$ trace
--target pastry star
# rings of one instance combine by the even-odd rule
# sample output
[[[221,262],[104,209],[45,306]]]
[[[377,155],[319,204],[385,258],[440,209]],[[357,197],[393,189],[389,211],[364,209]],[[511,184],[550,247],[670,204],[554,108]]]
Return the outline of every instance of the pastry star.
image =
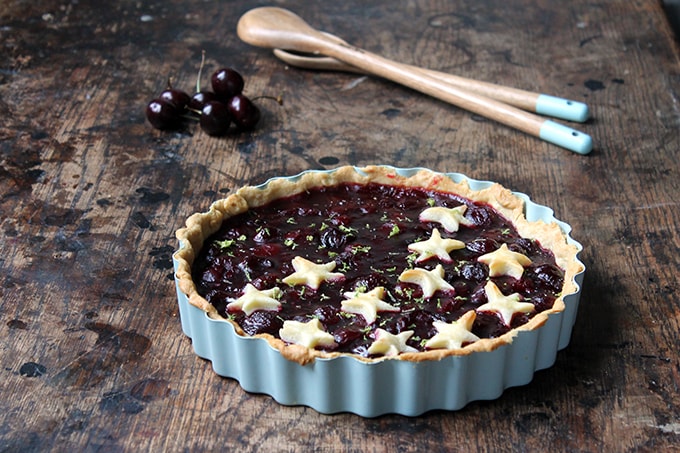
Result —
[[[247,316],[258,310],[276,311],[280,308],[281,304],[276,298],[281,294],[280,288],[276,287],[266,290],[259,290],[249,283],[245,287],[243,295],[227,305],[227,310],[242,310]]]
[[[434,320],[433,324],[438,333],[431,338],[425,343],[425,347],[431,349],[454,349],[461,348],[463,343],[471,343],[480,339],[470,331],[476,318],[476,311],[470,310],[457,320],[449,323]]]
[[[341,308],[344,312],[362,315],[368,325],[373,324],[377,316],[377,311],[399,311],[399,308],[393,306],[382,300],[384,296],[385,291],[384,287],[377,287],[367,293],[349,292],[345,292],[344,295],[347,299],[341,303]]]
[[[420,254],[416,261],[417,262],[422,262],[434,256],[445,262],[451,262],[452,260],[449,254],[450,251],[460,249],[465,247],[465,243],[458,240],[447,238],[446,239],[442,238],[437,228],[433,228],[431,236],[428,240],[413,243],[408,246],[408,250],[417,252]]]
[[[400,282],[413,283],[419,285],[422,289],[423,295],[426,299],[430,297],[438,290],[451,290],[455,289],[443,279],[444,275],[444,270],[441,264],[438,264],[435,269],[428,271],[422,268],[417,268],[405,270],[398,278]]]
[[[447,232],[454,232],[458,231],[460,224],[467,226],[473,225],[474,223],[463,216],[467,208],[467,205],[462,205],[455,208],[435,207],[428,208],[421,212],[419,219],[421,221],[427,221],[440,223],[444,227]]]
[[[402,352],[417,352],[417,349],[410,346],[406,345],[407,340],[413,335],[414,331],[404,331],[396,335],[390,333],[382,329],[377,328],[374,335],[375,340],[368,349],[367,353],[371,354],[382,355],[388,357],[397,355]]]
[[[336,266],[335,260],[324,264],[317,264],[299,256],[293,257],[292,264],[295,272],[281,280],[285,283],[293,286],[303,284],[317,290],[323,281],[330,280],[336,280],[344,278],[344,274],[331,272]]]
[[[484,287],[488,301],[487,303],[477,308],[477,311],[488,311],[497,313],[506,325],[510,326],[513,315],[518,312],[524,313],[528,313],[534,310],[534,305],[530,303],[520,302],[520,295],[516,293],[507,296],[503,295],[496,285],[490,280]]]
[[[510,250],[505,242],[501,247],[493,252],[480,256],[478,261],[489,266],[489,274],[491,277],[507,275],[517,279],[521,278],[524,271],[524,267],[529,265],[532,261],[525,255]]]
[[[323,330],[323,326],[317,317],[307,322],[302,322],[290,320],[285,320],[283,326],[279,331],[280,338],[286,342],[301,345],[310,348],[314,348],[317,346],[324,346],[329,347],[335,345],[335,341],[333,335]]]

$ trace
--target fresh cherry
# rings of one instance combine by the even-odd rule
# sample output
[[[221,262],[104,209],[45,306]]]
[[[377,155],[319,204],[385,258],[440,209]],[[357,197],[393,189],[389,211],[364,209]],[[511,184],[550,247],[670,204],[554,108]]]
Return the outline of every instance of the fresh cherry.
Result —
[[[172,88],[168,88],[160,94],[159,98],[173,105],[177,110],[182,111],[187,107],[191,99],[191,98],[186,92],[176,89]]]
[[[226,105],[218,101],[210,101],[205,104],[201,111],[200,120],[200,126],[205,132],[212,136],[218,136],[226,134],[231,123],[231,117],[230,112]]]
[[[202,111],[202,110],[208,102],[217,101],[217,96],[213,92],[207,91],[199,91],[193,94],[188,104],[188,108],[193,111],[198,112]]]
[[[184,119],[193,119],[198,121],[202,129],[211,136],[226,135],[232,122],[237,130],[241,131],[253,129],[259,121],[261,114],[259,108],[248,98],[242,94],[244,86],[244,80],[240,73],[230,68],[221,68],[214,72],[211,77],[212,91],[201,89],[200,82],[205,60],[205,54],[203,53],[196,81],[196,92],[191,96],[184,91],[174,88],[168,79],[167,88],[147,105],[146,116],[153,127],[164,130],[180,128]],[[279,97],[276,102],[282,103]]]
[[[167,101],[162,99],[154,99],[146,106],[146,116],[151,125],[157,129],[165,130],[177,128],[181,122],[181,111],[177,109],[174,105]]]
[[[228,107],[234,122],[239,130],[252,130],[258,122],[261,116],[259,108],[248,98],[242,94],[238,94],[231,98],[228,103]]]
[[[241,94],[244,87],[244,79],[238,72],[230,68],[221,68],[214,72],[211,78],[211,83],[213,90],[217,96],[224,99],[228,99],[236,95]]]

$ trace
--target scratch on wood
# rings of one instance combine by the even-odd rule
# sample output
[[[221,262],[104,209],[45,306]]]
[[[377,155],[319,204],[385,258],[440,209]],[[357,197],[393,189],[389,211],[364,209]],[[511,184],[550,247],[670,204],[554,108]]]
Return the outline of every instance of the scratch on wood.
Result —
[[[680,434],[680,422],[675,422],[673,423],[669,423],[662,425],[649,425],[652,427],[658,429],[662,432],[664,433],[675,434]]]
[[[367,76],[363,76],[353,80],[347,84],[342,87],[341,91],[346,91],[350,90],[354,88],[363,82],[367,79]]]

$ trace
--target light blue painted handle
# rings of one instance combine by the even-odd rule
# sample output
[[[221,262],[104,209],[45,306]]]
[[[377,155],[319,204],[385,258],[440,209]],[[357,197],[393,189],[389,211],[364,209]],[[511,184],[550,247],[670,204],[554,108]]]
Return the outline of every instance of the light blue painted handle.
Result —
[[[536,113],[557,118],[578,122],[585,122],[589,116],[589,110],[587,105],[583,103],[543,94],[538,96],[536,103]]]
[[[552,143],[583,155],[588,154],[592,149],[592,140],[590,136],[583,133],[550,120],[546,120],[541,126],[539,135],[541,139]]]

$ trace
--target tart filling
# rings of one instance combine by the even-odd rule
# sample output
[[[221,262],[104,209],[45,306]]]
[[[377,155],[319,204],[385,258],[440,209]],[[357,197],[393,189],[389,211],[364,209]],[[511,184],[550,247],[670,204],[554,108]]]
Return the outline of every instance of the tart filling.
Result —
[[[582,270],[575,246],[569,245],[558,225],[525,221],[522,200],[497,184],[480,191],[471,191],[465,182],[459,184],[439,174],[424,170],[406,178],[387,167],[342,168],[330,173],[308,173],[295,180],[274,180],[263,189],[247,187],[213,205],[209,212],[192,216],[177,235],[184,246],[176,255],[178,284],[191,303],[212,316],[230,321],[241,335],[263,337],[286,357],[303,364],[315,358],[349,354],[366,361],[394,358],[417,361],[492,349],[509,342],[518,331],[541,327],[549,314],[563,310],[563,296],[575,291],[574,275]]]

